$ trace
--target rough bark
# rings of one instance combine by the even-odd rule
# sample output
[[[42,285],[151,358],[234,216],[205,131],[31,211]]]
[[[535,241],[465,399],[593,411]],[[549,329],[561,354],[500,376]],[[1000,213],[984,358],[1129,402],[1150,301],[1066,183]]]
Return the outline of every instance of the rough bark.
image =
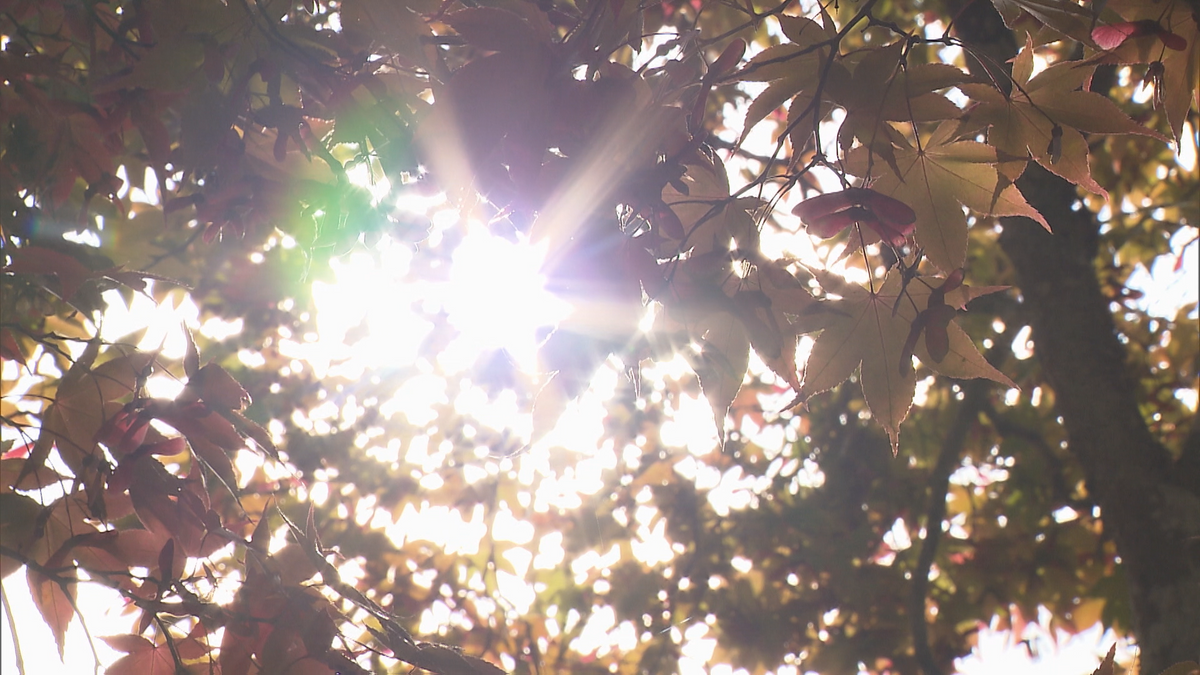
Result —
[[[1087,487],[1100,506],[1104,527],[1113,534],[1128,583],[1142,674],[1153,675],[1182,660],[1200,660],[1200,486],[1194,470],[1196,450],[1191,442],[1177,462],[1153,436],[1139,410],[1137,375],[1129,365],[1106,298],[1098,282],[1095,263],[1100,238],[1096,216],[1084,208],[1073,208],[1077,201],[1076,188],[1032,163],[1018,184],[1025,197],[1052,224],[1053,235],[1025,218],[1004,218],[1000,244],[1015,268],[1020,292],[1030,318],[1036,355],[1051,388],[1067,434],[1069,447],[1084,467]],[[1015,43],[988,1],[977,0],[965,9],[958,24],[959,35],[989,55],[983,59],[992,67],[1015,54]]]
[[[1000,244],[1017,271],[1020,289],[1031,320],[1035,352],[1055,395],[1056,404],[1067,432],[1069,447],[1084,467],[1088,490],[1096,496],[1106,529],[1111,527],[1129,584],[1136,639],[1141,649],[1141,673],[1156,674],[1175,662],[1200,659],[1200,565],[1193,542],[1200,537],[1200,484],[1177,481],[1175,462],[1151,434],[1139,410],[1137,392],[1141,389],[1131,371],[1095,271],[1097,228],[1093,215],[1085,209],[1071,211],[1075,188],[1036,166],[1018,183],[1030,202],[1042,212],[1055,230],[1053,236],[1026,219],[1006,219]]]

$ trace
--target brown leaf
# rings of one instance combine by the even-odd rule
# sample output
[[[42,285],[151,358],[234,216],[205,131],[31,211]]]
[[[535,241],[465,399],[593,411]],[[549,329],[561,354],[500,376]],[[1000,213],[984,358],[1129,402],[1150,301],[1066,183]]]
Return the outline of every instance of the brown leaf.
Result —
[[[135,352],[106,362],[94,369],[89,368],[96,355],[79,359],[60,383],[54,406],[56,418],[48,413],[49,422],[47,426],[63,460],[78,476],[86,476],[95,469],[87,462],[95,454],[96,440],[106,422],[121,406],[111,402],[133,393],[139,380],[153,361],[153,355]]]
[[[169,473],[161,463],[152,457],[146,456],[135,462],[129,488],[129,494],[134,510],[145,527],[160,537],[173,537],[187,556],[199,556],[208,547],[217,548],[224,543],[213,536],[207,546],[202,548],[206,532],[202,518],[186,505],[183,495],[190,495],[180,478]]]
[[[256,445],[274,459],[279,459],[278,451],[268,431],[257,423],[247,418],[239,412],[231,411],[227,414],[227,419],[231,421],[239,434],[243,434],[254,440]]]
[[[130,119],[138,129],[152,163],[157,167],[163,167],[169,160],[171,145],[170,135],[161,118],[154,100],[147,95],[141,94],[135,99],[130,111]]]
[[[387,0],[344,0],[338,4],[344,29],[372,36],[381,41],[384,46],[396,53],[402,63],[413,66],[425,67],[427,59],[420,38],[433,35],[429,25],[411,7],[412,3]],[[379,30],[379,26],[386,26],[388,30]]]
[[[848,151],[855,136],[865,146],[884,152],[888,149],[886,122],[890,121],[917,122],[957,119],[962,111],[936,90],[958,85],[968,79],[967,74],[951,64],[939,63],[901,65],[906,43],[899,41],[890,45],[860,52],[850,78],[829,77],[827,89],[829,97],[846,110],[846,118],[839,132],[839,139],[844,150]]]
[[[19,553],[29,554],[39,534],[37,530],[38,517],[44,508],[28,496],[11,492],[2,492],[0,496],[0,544]],[[23,563],[14,558],[0,555],[0,579],[22,568]]]
[[[15,490],[25,491],[36,490],[48,486],[68,479],[45,465],[34,465],[29,472],[23,472],[24,466],[30,462],[29,458],[8,458],[0,460],[0,494]],[[16,478],[24,473],[19,482]]]
[[[12,330],[8,328],[0,328],[0,359],[8,359],[13,360],[28,368],[26,361],[26,355],[22,346],[22,341],[17,338],[17,334]]]
[[[95,273],[71,255],[53,249],[37,246],[27,246],[12,249],[12,263],[0,268],[0,272],[6,272],[16,274],[45,274],[55,276],[59,282],[58,295],[65,301],[70,301],[84,282],[94,277]]]
[[[265,508],[257,524],[254,529],[249,543],[250,547],[261,554],[266,555],[270,544],[271,530],[269,523],[269,514]]]
[[[154,649],[154,644],[147,639],[139,635],[126,634],[122,635],[100,636],[103,641],[115,650],[128,654],[132,654]]]
[[[295,542],[288,542],[284,547],[270,556],[272,569],[280,576],[280,583],[286,586],[294,586],[310,579],[316,574],[317,570],[310,560],[307,552],[302,545]]]
[[[187,439],[196,457],[205,462],[230,489],[236,488],[237,482],[229,454],[245,446],[244,441],[230,422],[201,403],[194,403],[180,406],[173,402],[153,407],[157,417],[182,433]]]
[[[29,585],[34,603],[53,635],[57,646],[60,661],[64,655],[66,630],[75,613],[74,606],[75,589],[73,582],[63,585],[30,568],[27,573]],[[74,576],[72,571],[60,571],[58,576],[67,577]]]
[[[158,555],[156,568],[159,575],[160,588],[165,589],[177,578],[175,574],[176,559],[175,552],[175,545],[173,539],[167,539]],[[180,558],[179,563],[185,562]]]

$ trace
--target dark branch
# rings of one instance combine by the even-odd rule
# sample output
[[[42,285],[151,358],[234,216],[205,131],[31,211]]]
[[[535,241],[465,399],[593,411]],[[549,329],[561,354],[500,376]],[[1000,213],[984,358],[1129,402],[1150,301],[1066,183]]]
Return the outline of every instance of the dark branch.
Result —
[[[910,627],[917,661],[925,675],[942,675],[943,671],[939,665],[929,643],[925,609],[930,573],[940,541],[942,526],[946,513],[946,495],[949,485],[949,479],[962,453],[968,432],[986,403],[986,391],[991,385],[987,381],[978,379],[965,383],[963,399],[947,432],[935,465],[929,479],[929,500],[925,522],[925,535],[913,575],[909,611]]]

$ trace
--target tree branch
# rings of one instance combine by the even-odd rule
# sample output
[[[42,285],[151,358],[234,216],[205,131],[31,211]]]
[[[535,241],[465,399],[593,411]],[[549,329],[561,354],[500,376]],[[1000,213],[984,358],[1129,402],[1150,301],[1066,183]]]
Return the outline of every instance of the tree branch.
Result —
[[[929,583],[929,574],[936,556],[941,536],[941,526],[946,514],[946,497],[950,477],[962,453],[968,432],[986,403],[986,391],[991,385],[988,381],[977,379],[964,383],[964,397],[946,434],[936,462],[929,479],[929,500],[925,522],[925,534],[912,580],[909,609],[909,619],[916,659],[925,675],[942,675],[943,671],[940,667],[929,643],[925,608]]]

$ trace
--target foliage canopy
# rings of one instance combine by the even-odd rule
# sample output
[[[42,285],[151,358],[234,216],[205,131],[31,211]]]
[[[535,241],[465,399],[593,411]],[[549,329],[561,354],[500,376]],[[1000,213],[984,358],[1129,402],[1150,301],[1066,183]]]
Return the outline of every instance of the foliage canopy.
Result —
[[[1,357],[0,576],[22,571],[61,651],[81,583],[111,587],[129,609],[127,634],[99,637],[120,654],[107,673],[558,672],[660,673],[700,667],[696,656],[758,672],[946,673],[987,623],[1020,630],[1043,606],[1055,628],[1076,632],[1100,622],[1136,639],[1144,674],[1200,656],[1200,441],[1195,303],[1152,314],[1133,285],[1135,271],[1197,254],[1200,7],[1194,0],[1061,0],[794,2],[431,0],[2,0],[0,6],[0,353]],[[447,356],[460,329],[439,300],[413,297],[402,314],[421,319],[411,363],[341,367],[307,348],[321,329],[315,289],[349,265],[404,262],[394,275],[407,285],[445,281],[477,233],[541,247],[546,287],[571,307],[538,347],[536,368],[493,349],[458,367]],[[103,328],[140,299],[192,313],[175,357],[145,333],[114,335]],[[605,412],[595,447],[559,447],[563,422],[601,401]],[[475,545],[447,548],[433,520],[478,528]],[[712,433],[678,428],[698,397],[716,420]],[[374,288],[370,303],[388,309],[390,289]]]

